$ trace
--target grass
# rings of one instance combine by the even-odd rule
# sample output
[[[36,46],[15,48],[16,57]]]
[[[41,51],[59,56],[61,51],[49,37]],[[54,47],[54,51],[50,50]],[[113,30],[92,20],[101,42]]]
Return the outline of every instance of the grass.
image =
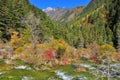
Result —
[[[14,79],[17,80],[21,80],[21,78],[25,76],[28,77],[32,77],[33,79],[34,80],[46,80],[46,79],[50,77],[48,76],[54,75],[52,73],[48,72],[43,72],[35,71],[23,70],[19,70],[15,69],[13,70],[7,71],[5,74],[0,76],[0,80],[5,80],[7,79],[8,80],[7,78],[11,76],[14,77],[10,79],[10,80]],[[3,79],[1,79],[1,78],[2,78]]]
[[[11,69],[12,66],[8,64],[5,64],[3,59],[1,60],[0,61],[0,71],[3,71]]]
[[[31,80],[45,80],[52,76],[56,78],[58,77],[50,70],[48,71],[49,70],[45,71],[34,71],[30,70],[16,69],[9,68],[13,66],[14,65],[9,65],[4,63],[4,60],[0,60],[0,72],[5,72],[5,74],[1,74],[0,76],[0,80],[21,80],[24,76],[28,77],[32,77],[33,79]],[[16,60],[15,62],[15,66],[18,65],[23,65],[32,66],[28,64],[27,64],[20,60]]]
[[[54,69],[59,70],[65,72],[66,72],[67,75],[77,76],[75,77],[79,76],[82,76],[87,77],[88,80],[96,80],[96,77],[90,73],[89,74],[89,70],[86,72],[76,72],[74,68],[70,65],[67,65],[63,66],[59,66],[56,68]],[[103,80],[107,80],[105,77]],[[102,79],[97,79],[100,80]]]
[[[0,60],[0,72],[5,72],[3,71],[7,72],[5,74],[1,74],[0,76],[0,80],[20,80],[24,77],[26,76],[27,77],[32,78],[29,80],[46,80],[50,79],[48,80],[53,80],[54,77],[56,80],[62,80],[57,76],[56,75],[54,72],[55,70],[59,70],[65,72],[66,72],[67,75],[78,76],[83,76],[88,78],[88,80],[96,80],[95,76],[90,73],[89,74],[89,70],[85,72],[76,72],[74,67],[72,67],[72,65],[59,66],[55,66],[52,68],[50,69],[52,70],[47,70],[43,71],[41,70],[37,71],[33,70],[28,70],[16,69],[12,69],[8,70],[8,67],[9,69],[12,65],[5,64],[4,61]],[[17,64],[18,63],[20,65],[26,65],[24,62],[18,60]],[[88,64],[94,65],[94,63],[84,62]],[[107,80],[105,77],[103,80]],[[27,64],[28,65],[30,66],[31,65]],[[97,79],[100,80],[102,79]]]
[[[67,65],[60,68],[60,70],[64,72],[66,72],[67,75],[80,76],[84,76],[88,78],[90,80],[95,80],[94,77],[94,76],[87,72],[76,72],[74,68],[71,67],[73,66]]]
[[[46,80],[51,77],[56,78],[59,80],[60,80],[55,74],[55,73],[49,70],[50,71],[32,71],[28,70],[16,69],[11,69],[13,70],[4,71],[7,72],[3,75],[0,75],[0,80],[21,80],[24,76],[32,78],[31,80]],[[10,77],[12,78],[9,78]]]

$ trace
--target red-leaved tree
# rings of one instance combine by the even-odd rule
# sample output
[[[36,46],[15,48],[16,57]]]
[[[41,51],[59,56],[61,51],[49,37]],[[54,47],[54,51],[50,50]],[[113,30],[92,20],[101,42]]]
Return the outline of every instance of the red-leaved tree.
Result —
[[[49,49],[45,51],[45,57],[47,61],[51,61],[55,59],[54,49]]]

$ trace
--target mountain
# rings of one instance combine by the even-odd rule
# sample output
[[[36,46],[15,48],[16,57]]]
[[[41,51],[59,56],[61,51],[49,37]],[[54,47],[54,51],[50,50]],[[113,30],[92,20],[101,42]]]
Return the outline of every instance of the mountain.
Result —
[[[72,21],[71,21],[69,25],[73,25],[75,27],[80,27],[80,31],[79,31],[80,33],[78,34],[82,34],[80,38],[78,38],[77,44],[82,42],[84,45],[85,46],[86,46],[93,42],[93,41],[97,41],[100,44],[106,44],[106,43],[114,45],[117,49],[120,49],[120,24],[119,26],[120,18],[120,8],[119,3],[120,5],[120,0],[91,0],[91,1],[88,5],[88,6],[84,8],[82,12],[81,12],[77,18]]]
[[[56,21],[60,20],[60,18],[69,10],[62,8],[57,8],[53,9],[51,8],[47,8],[45,11],[46,14],[50,17],[51,17],[52,20],[56,20]]]
[[[43,38],[48,35],[49,32],[49,36],[50,36],[52,32],[50,32],[50,28],[52,27],[52,28],[54,27],[54,23],[51,21],[49,17],[47,17],[45,13],[41,10],[37,8],[29,3],[29,0],[0,0],[0,5],[1,3],[0,8],[0,39],[2,39],[4,41],[10,40],[12,32],[15,31],[19,32],[19,36],[20,35],[22,34],[24,29],[29,28],[30,28],[32,33],[37,36],[41,36],[41,39],[45,39]],[[42,35],[45,34],[47,35]]]
[[[82,10],[81,7],[70,9],[60,9],[60,8],[48,10],[48,11],[46,10],[47,15],[51,17],[51,19],[55,20],[61,23],[66,23],[63,31],[65,31],[65,32],[60,33],[66,33],[63,38],[70,44],[73,46],[77,47],[75,48],[82,47],[88,47],[91,43],[96,42],[100,45],[106,44],[110,44],[112,45],[119,50],[120,48],[120,28],[119,24],[120,20],[120,14],[118,14],[120,11],[120,5],[119,7],[120,1],[118,0],[117,1],[111,0],[91,0],[91,1],[86,7],[82,7]],[[76,15],[73,14],[75,14],[76,12]],[[72,17],[71,19],[71,15]],[[68,30],[66,31],[64,30]]]
[[[115,48],[120,49],[120,8],[119,3],[120,5],[120,0],[91,0],[91,2],[85,7],[82,6],[70,9],[58,8],[52,9],[54,8],[47,8],[44,12],[40,9],[39,9],[34,6],[30,4],[28,0],[0,0],[0,39],[1,39],[6,42],[7,40],[8,42],[11,38],[12,32],[15,31],[19,32],[19,37],[23,36],[24,33],[29,34],[31,34],[33,40],[40,40],[40,42],[48,42],[50,37],[54,37],[56,39],[63,39],[72,46],[77,47],[75,48],[84,47],[88,47],[91,43],[96,42],[100,45],[107,44],[105,43],[113,45]],[[59,22],[59,24],[55,22],[54,21],[54,20],[58,22]],[[30,30],[28,31],[24,32],[26,31],[24,30]],[[65,23],[66,24],[61,24],[61,23]]]
[[[68,22],[74,19],[77,15],[81,13],[84,8],[84,6],[80,6],[78,7],[68,9],[64,8],[55,8],[53,9],[49,7],[43,11],[48,15],[46,16],[48,16],[53,20],[63,23],[61,22],[65,23],[63,22]]]

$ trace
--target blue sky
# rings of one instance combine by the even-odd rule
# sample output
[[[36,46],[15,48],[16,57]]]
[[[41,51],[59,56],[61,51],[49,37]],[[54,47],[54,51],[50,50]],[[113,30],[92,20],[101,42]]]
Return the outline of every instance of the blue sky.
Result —
[[[48,7],[57,8],[55,7],[66,8],[71,8],[77,6],[83,6],[87,5],[90,1],[91,0],[30,0],[30,3],[37,7],[41,9],[46,9]]]

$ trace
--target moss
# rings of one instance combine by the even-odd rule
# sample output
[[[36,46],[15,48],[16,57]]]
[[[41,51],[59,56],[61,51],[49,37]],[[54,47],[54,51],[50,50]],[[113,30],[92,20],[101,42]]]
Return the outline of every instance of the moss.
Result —
[[[66,65],[64,66],[54,66],[51,70],[47,70],[43,71],[42,70],[36,71],[32,70],[34,71],[29,70],[17,69],[7,70],[6,69],[5,74],[0,75],[0,80],[20,80],[24,77],[26,76],[27,77],[31,78],[31,80],[51,80],[56,79],[57,80],[61,80],[55,73],[55,72],[53,71],[58,70],[62,71],[66,73],[66,75],[71,75],[76,77],[75,79],[78,79],[76,78],[80,76],[86,77],[88,80],[96,80],[95,76],[90,73],[89,74],[89,70],[86,72],[76,72],[75,69],[76,68],[74,68],[70,65]],[[104,80],[107,80],[107,78],[102,79]],[[100,80],[101,80],[101,79],[97,79]]]
[[[89,74],[89,70],[86,72],[76,72],[74,68],[70,65],[65,65],[67,66],[58,66],[54,69],[57,70],[59,70],[65,72],[66,72],[67,75],[77,76],[75,77],[79,76],[82,76],[87,77],[88,80],[96,80],[96,77],[90,73]],[[107,80],[105,77],[103,80]],[[97,79],[100,80],[102,79]],[[91,64],[91,63],[90,62],[90,64]]]
[[[14,76],[0,76],[0,80],[21,80],[22,78],[23,77],[16,76],[12,77]]]
[[[10,64],[0,63],[0,71],[3,71],[11,69],[12,67]]]
[[[12,77],[10,80],[22,80],[20,79],[25,76],[30,77],[34,78],[31,80],[45,80],[51,77],[56,78],[58,78],[58,80],[60,79],[55,75],[56,74],[51,71],[34,71],[24,70],[20,69],[22,70],[18,69],[14,69],[12,70],[6,71],[6,73],[5,74],[0,76],[0,80],[9,80],[8,78],[9,76],[13,76]]]

